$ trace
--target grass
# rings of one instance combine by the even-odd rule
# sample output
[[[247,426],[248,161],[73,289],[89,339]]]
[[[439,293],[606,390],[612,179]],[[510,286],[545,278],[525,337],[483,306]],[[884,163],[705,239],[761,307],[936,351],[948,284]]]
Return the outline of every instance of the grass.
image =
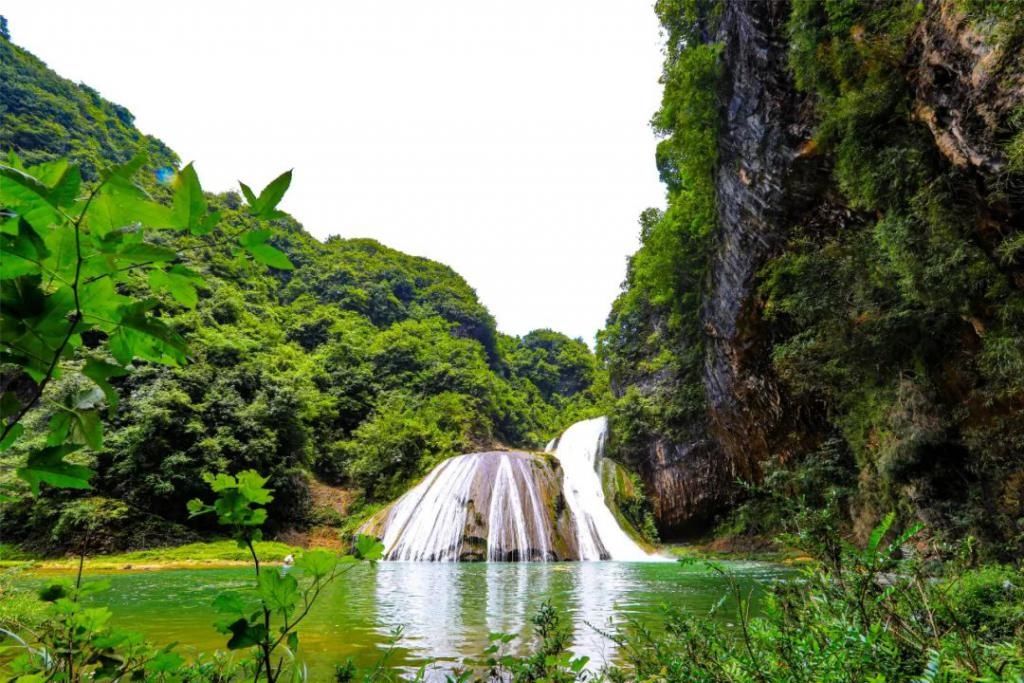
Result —
[[[188,544],[180,546],[150,549],[117,554],[86,557],[85,567],[90,570],[142,570],[193,567],[211,567],[247,564],[252,561],[247,549],[239,547],[233,540],[223,540]],[[75,570],[79,559],[71,556],[62,558],[48,559],[30,556],[4,544],[0,549],[0,567],[28,566],[33,569],[56,570]],[[274,541],[262,541],[255,544],[261,562],[280,562],[286,555],[298,552],[298,548]]]

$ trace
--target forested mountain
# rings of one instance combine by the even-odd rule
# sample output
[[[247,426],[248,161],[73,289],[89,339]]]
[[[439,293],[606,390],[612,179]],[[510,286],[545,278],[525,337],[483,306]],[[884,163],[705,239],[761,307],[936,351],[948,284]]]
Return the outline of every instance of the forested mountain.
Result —
[[[699,533],[712,527],[739,502],[746,500],[734,529],[770,531],[787,509],[778,499],[804,499],[816,509],[835,507],[861,537],[889,510],[926,523],[940,542],[974,536],[994,555],[1019,556],[1024,548],[1024,263],[1024,14],[1019,3],[972,0],[822,2],[815,0],[776,2],[660,0],[656,6],[667,37],[663,102],[652,123],[663,136],[657,159],[668,193],[668,210],[643,214],[641,243],[600,343],[617,399],[612,416],[615,452],[643,470],[664,532]],[[737,483],[761,485],[755,493]]]
[[[268,475],[277,494],[270,513],[277,528],[302,526],[322,520],[309,495],[312,479],[343,487],[356,506],[386,502],[442,458],[496,444],[538,448],[572,420],[597,413],[607,394],[607,380],[585,343],[545,329],[519,338],[502,335],[471,287],[447,266],[398,252],[369,239],[314,239],[291,217],[277,219],[271,243],[287,255],[295,269],[265,269],[227,245],[213,247],[190,236],[166,237],[185,258],[183,265],[202,274],[206,284],[195,294],[169,287],[160,303],[161,317],[187,340],[191,361],[180,367],[144,366],[115,382],[123,397],[107,426],[105,443],[96,455],[91,492],[43,490],[53,504],[42,505],[29,499],[2,507],[0,534],[6,542],[20,541],[40,550],[60,550],[73,538],[91,537],[92,551],[148,545],[183,538],[203,529],[189,526],[185,502],[206,490],[199,475],[253,468]],[[28,164],[63,156],[82,164],[87,182],[102,168],[146,150],[150,161],[148,190],[157,198],[168,196],[158,178],[179,168],[179,158],[163,143],[136,130],[131,113],[87,87],[64,80],[6,38],[0,38],[0,149],[16,151]],[[31,435],[2,456],[7,464],[20,461],[27,449],[40,446],[53,410],[43,407],[30,416]],[[249,219],[235,193],[208,197],[226,224],[242,228]],[[54,399],[85,388],[68,379],[51,384],[47,396]],[[19,377],[8,370],[2,374],[4,388],[18,389]]]

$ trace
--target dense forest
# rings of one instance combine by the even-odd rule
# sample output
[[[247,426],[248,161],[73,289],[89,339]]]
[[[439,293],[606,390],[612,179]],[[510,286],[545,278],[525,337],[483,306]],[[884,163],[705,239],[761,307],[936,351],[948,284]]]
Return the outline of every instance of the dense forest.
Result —
[[[206,489],[200,475],[253,468],[266,474],[278,494],[270,512],[276,530],[344,523],[341,512],[368,510],[395,497],[442,458],[493,445],[539,448],[573,420],[598,414],[608,395],[606,375],[585,343],[546,329],[515,338],[501,333],[471,287],[447,266],[398,252],[369,239],[314,239],[290,215],[275,219],[271,244],[286,254],[294,268],[268,269],[231,245],[211,246],[191,236],[171,235],[169,245],[186,255],[179,265],[204,276],[200,288],[161,286],[159,316],[188,343],[189,362],[173,368],[156,363],[139,365],[130,376],[111,380],[123,397],[107,420],[105,440],[88,462],[97,472],[89,492],[43,489],[48,505],[25,499],[0,507],[0,537],[46,553],[64,551],[89,527],[93,552],[151,546],[190,539],[210,528],[189,519],[184,503]],[[28,165],[64,156],[80,164],[87,182],[105,166],[125,161],[141,149],[150,156],[146,187],[156,198],[169,196],[159,176],[179,168],[179,159],[165,144],[136,130],[129,110],[102,99],[95,90],[60,78],[34,56],[0,38],[0,150],[16,152]],[[27,417],[30,435],[0,457],[18,464],[29,450],[42,446],[54,409],[43,407]],[[249,220],[236,193],[207,197],[226,225],[241,229]],[[51,384],[46,397],[57,403],[88,389],[86,380],[70,377]],[[19,373],[5,372],[4,391],[19,389]]]
[[[641,215],[641,242],[600,342],[617,400],[612,415],[616,454],[644,471],[664,531],[756,534],[776,532],[790,512],[786,499],[835,508],[860,540],[890,510],[906,523],[924,521],[941,546],[973,536],[993,556],[1020,557],[1024,540],[1024,317],[1022,259],[1024,209],[1024,20],[1019,3],[972,1],[732,3],[661,0],[656,5],[667,38],[663,101],[651,124],[662,136],[657,161],[668,192],[668,209]]]

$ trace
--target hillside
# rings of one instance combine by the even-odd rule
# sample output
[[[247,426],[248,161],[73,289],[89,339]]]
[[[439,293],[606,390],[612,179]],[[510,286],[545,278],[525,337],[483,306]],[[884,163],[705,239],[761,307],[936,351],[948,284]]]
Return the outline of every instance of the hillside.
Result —
[[[66,549],[75,538],[90,537],[91,551],[130,549],[189,538],[207,529],[188,520],[185,503],[206,489],[199,474],[254,468],[268,474],[278,495],[270,513],[278,529],[344,521],[328,506],[313,503],[310,486],[323,493],[323,483],[344,487],[347,508],[386,503],[443,457],[498,444],[536,449],[576,417],[592,415],[607,393],[607,382],[587,345],[546,329],[518,338],[498,333],[494,320],[468,284],[448,266],[399,252],[368,239],[314,239],[295,219],[276,219],[272,243],[288,255],[295,270],[269,270],[226,247],[208,247],[189,235],[166,238],[187,255],[184,264],[205,277],[195,302],[163,296],[159,314],[188,341],[191,362],[181,367],[143,366],[115,383],[124,397],[106,427],[106,441],[91,463],[98,472],[88,493],[45,489],[48,505],[26,499],[0,507],[0,538],[49,553]],[[149,190],[157,197],[167,196],[155,172],[179,167],[178,158],[164,143],[135,129],[130,111],[103,99],[95,90],[63,80],[32,55],[0,37],[0,150],[13,150],[30,164],[62,156],[82,164],[88,182],[106,165],[127,160],[140,149],[150,154]],[[52,410],[44,407],[29,417],[29,437],[2,456],[6,464],[19,462],[27,450],[41,445]],[[248,220],[237,194],[207,197],[227,225],[243,227]],[[48,387],[48,397],[57,400],[84,387],[64,379]],[[8,370],[1,374],[4,389],[18,389],[20,377]]]
[[[818,510],[834,510],[861,541],[888,510],[897,512],[905,524],[921,520],[946,550],[971,536],[995,557],[1021,556],[1024,533],[1024,299],[1021,248],[1024,243],[1024,17],[1019,4],[965,0],[874,2],[661,2],[656,4],[667,38],[663,102],[652,123],[663,136],[657,160],[668,191],[668,210],[643,214],[641,242],[600,343],[617,400],[612,416],[615,453],[643,471],[663,532],[685,537],[707,533],[727,520],[731,532],[768,535],[780,528],[798,499]]]

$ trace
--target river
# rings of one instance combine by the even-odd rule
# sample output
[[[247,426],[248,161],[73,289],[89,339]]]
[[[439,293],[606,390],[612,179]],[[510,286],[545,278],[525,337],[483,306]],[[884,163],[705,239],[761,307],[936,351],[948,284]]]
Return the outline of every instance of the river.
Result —
[[[530,617],[546,599],[554,605],[573,631],[573,651],[590,656],[592,668],[615,659],[615,644],[598,632],[633,618],[658,626],[665,606],[704,616],[727,591],[726,579],[700,564],[601,562],[553,563],[418,563],[388,562],[358,566],[326,591],[301,628],[301,656],[310,668],[311,680],[331,680],[334,666],[351,657],[359,666],[370,666],[380,658],[396,628],[403,628],[389,663],[415,670],[423,663],[440,660],[442,667],[456,665],[460,660],[479,656],[488,643],[488,634],[495,631],[529,635]],[[133,572],[103,575],[113,587],[98,598],[113,611],[116,626],[141,631],[158,643],[177,642],[183,655],[224,648],[225,638],[210,625],[218,617],[210,605],[219,591],[251,586],[251,571],[243,568]],[[750,562],[722,563],[746,589],[758,593],[765,584],[792,575],[792,571],[775,565]],[[734,614],[727,605],[715,618],[732,621]]]

